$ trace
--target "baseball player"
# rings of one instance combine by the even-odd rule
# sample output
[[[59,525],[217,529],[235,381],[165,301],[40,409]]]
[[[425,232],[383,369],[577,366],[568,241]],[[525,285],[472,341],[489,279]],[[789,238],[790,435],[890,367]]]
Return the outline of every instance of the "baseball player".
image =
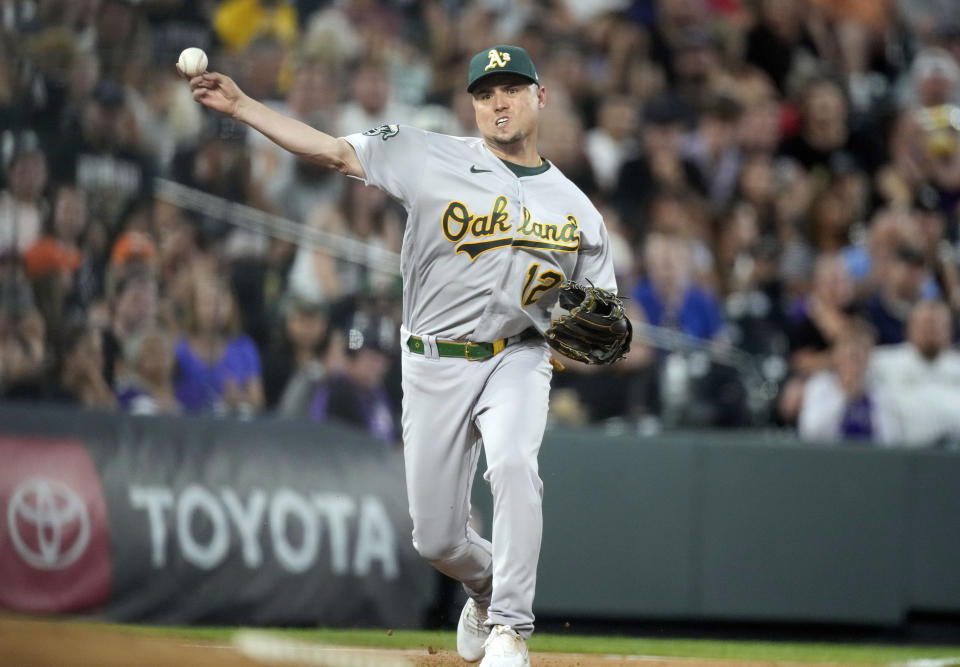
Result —
[[[534,630],[533,600],[542,529],[541,490],[537,458],[547,418],[551,373],[551,309],[563,284],[583,280],[615,294],[616,287],[608,240],[601,216],[585,195],[537,151],[539,116],[548,99],[528,53],[518,46],[499,45],[479,53],[470,61],[467,90],[472,96],[480,138],[457,138],[390,123],[338,139],[276,112],[243,94],[232,80],[219,73],[206,73],[189,80],[195,100],[245,122],[290,152],[384,190],[404,204],[408,215],[401,255],[403,285],[402,366],[402,424],[406,480],[415,549],[435,568],[461,582],[469,596],[458,625],[457,648],[463,658],[490,667],[529,665],[525,641]],[[479,536],[470,526],[470,494],[481,446],[485,451],[493,500],[492,543]],[[581,327],[575,329],[573,347],[597,348],[594,343],[579,345]]]

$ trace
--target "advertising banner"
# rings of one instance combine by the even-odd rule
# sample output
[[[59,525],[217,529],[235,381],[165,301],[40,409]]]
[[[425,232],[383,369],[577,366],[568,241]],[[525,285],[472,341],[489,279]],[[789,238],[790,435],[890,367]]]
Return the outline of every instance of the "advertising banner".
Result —
[[[0,506],[4,522],[0,535],[0,606],[19,611],[86,612],[114,620],[178,623],[417,627],[434,597],[435,575],[412,550],[400,453],[350,429],[300,422],[96,417],[60,411],[1,411]]]

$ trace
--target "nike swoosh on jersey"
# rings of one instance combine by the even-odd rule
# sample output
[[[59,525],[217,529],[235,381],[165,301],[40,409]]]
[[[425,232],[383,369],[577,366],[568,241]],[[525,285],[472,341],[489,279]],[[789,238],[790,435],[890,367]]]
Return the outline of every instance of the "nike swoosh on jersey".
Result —
[[[470,169],[471,174],[472,173],[482,173],[486,172],[488,173],[492,173],[492,170],[482,169],[478,168],[474,165],[472,165]]]

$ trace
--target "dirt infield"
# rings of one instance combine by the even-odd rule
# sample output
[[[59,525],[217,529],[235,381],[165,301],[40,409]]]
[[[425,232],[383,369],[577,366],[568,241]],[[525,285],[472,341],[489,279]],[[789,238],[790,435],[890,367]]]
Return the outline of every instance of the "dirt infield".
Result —
[[[203,642],[174,637],[145,636],[110,627],[100,627],[94,624],[0,616],[0,665],[7,667],[257,667],[323,666],[328,667],[450,666],[464,667],[468,665],[453,652],[432,649],[400,650],[336,647],[291,640],[261,632],[239,633],[235,641],[230,643]],[[786,663],[664,658],[645,656],[600,656],[542,653],[530,655],[532,664],[541,667],[586,667],[592,665],[611,667],[626,665],[650,667],[683,667],[695,665],[718,667],[760,667],[764,665],[790,665]]]

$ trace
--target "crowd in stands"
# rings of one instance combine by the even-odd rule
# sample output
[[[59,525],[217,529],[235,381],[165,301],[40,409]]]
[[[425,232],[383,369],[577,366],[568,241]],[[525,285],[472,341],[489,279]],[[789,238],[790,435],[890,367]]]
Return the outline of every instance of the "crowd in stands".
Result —
[[[606,218],[620,286],[639,334],[629,359],[608,369],[569,365],[554,377],[553,419],[562,423],[616,421],[658,427],[778,426],[815,439],[927,446],[960,438],[960,355],[954,347],[960,304],[960,16],[945,0],[10,0],[0,10],[0,401],[54,401],[141,414],[279,415],[350,420],[391,444],[399,441],[399,277],[386,260],[401,251],[404,211],[382,192],[299,160],[232,119],[203,110],[173,67],[181,48],[199,46],[252,97],[336,136],[397,122],[461,136],[477,134],[465,81],[468,57],[492,44],[517,43],[529,50],[548,93],[540,134],[541,153],[587,193]],[[329,247],[235,224],[235,203],[295,222],[302,232],[340,240]],[[165,186],[170,181],[216,197],[220,206],[203,206]]]

